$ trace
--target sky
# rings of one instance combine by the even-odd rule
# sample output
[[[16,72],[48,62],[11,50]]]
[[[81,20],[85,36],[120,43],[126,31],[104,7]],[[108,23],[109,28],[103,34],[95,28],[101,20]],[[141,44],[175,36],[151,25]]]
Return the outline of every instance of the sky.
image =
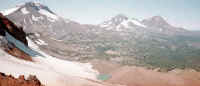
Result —
[[[108,19],[109,18],[114,16],[118,14],[123,14],[131,18],[135,18],[139,20],[145,19],[154,16],[161,16],[165,18],[169,23],[175,26],[182,27],[189,30],[200,30],[200,0],[0,0],[0,10],[7,9],[13,7],[18,4],[30,1],[36,1],[46,5],[58,15],[68,19],[76,21],[83,24],[98,24]]]

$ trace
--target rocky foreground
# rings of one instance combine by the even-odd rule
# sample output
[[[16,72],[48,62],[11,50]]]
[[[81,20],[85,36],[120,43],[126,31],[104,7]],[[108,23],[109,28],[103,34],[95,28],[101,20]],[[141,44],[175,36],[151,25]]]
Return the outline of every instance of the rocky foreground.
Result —
[[[45,86],[43,85],[42,85],[40,81],[35,77],[37,76],[30,75],[26,80],[23,75],[19,76],[19,78],[14,78],[13,76],[9,75],[5,75],[4,73],[0,73],[0,86]]]

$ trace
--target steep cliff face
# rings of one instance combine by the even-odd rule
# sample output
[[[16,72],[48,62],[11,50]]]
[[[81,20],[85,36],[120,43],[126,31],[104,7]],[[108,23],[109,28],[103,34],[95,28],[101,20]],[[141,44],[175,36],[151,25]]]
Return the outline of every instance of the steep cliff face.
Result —
[[[13,37],[22,42],[26,45],[28,45],[26,38],[26,34],[23,30],[22,27],[18,27],[12,22],[7,18],[0,13],[0,27],[1,31],[0,29],[1,34],[5,36],[5,32],[7,32],[13,36]]]
[[[34,76],[30,75],[27,79],[26,81],[23,75],[19,76],[19,78],[14,78],[13,76],[9,75],[5,75],[4,73],[0,73],[0,86],[45,86],[43,85],[42,85],[40,81],[35,77],[37,76]]]
[[[12,22],[7,18],[0,13],[0,33],[1,39],[0,37],[1,44],[0,42],[1,48],[2,48],[7,52],[12,55],[18,58],[30,61],[32,61],[31,56],[24,52],[26,51],[23,51],[23,48],[28,46],[28,43],[26,39],[26,34],[21,27],[18,27]]]

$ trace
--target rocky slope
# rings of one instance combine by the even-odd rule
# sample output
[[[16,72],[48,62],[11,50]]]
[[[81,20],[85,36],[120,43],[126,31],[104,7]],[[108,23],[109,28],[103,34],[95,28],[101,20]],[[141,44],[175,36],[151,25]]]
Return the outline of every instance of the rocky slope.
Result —
[[[28,45],[26,38],[26,34],[21,27],[18,27],[8,19],[0,13],[0,31],[1,35],[0,33],[1,37],[1,47],[3,47],[5,51],[12,55],[22,59],[32,61],[31,57],[29,56],[31,55],[27,55],[29,54],[24,52],[26,51],[21,50],[18,43],[20,43],[22,46],[27,47]],[[18,40],[19,41],[14,41],[14,40]]]
[[[0,73],[0,86],[45,86],[43,85],[42,85],[40,81],[36,78],[36,76],[31,75],[26,79],[28,80],[25,79],[23,75],[19,76],[19,78],[14,78],[13,76],[9,75],[5,75],[4,73]]]

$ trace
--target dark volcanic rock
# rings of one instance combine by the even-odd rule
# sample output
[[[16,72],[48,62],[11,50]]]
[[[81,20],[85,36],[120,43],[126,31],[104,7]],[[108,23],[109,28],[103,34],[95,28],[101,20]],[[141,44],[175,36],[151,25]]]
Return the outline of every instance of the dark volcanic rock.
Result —
[[[28,45],[28,43],[26,39],[26,34],[23,30],[22,27],[18,27],[7,18],[0,13],[0,34],[5,36],[5,31],[12,35],[14,37],[18,40],[22,42],[26,45]]]
[[[21,27],[18,27],[7,18],[0,13],[0,28],[1,44],[0,44],[3,49],[10,54],[18,58],[30,61],[32,61],[32,58],[28,54],[23,51],[24,47],[28,47],[28,43],[26,39],[26,34]],[[19,48],[22,47],[21,49]]]

